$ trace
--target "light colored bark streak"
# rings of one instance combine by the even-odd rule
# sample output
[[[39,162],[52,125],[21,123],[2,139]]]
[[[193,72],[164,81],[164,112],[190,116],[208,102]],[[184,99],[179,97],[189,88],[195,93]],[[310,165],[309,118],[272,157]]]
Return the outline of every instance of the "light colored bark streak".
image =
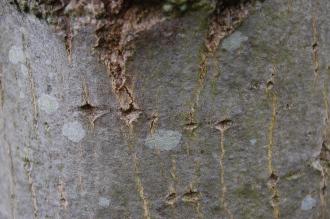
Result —
[[[149,202],[144,192],[144,188],[140,174],[141,170],[140,169],[140,162],[138,157],[137,156],[133,140],[134,138],[134,128],[132,123],[129,127],[129,135],[127,141],[128,139],[128,146],[129,148],[132,152],[132,156],[134,172],[134,178],[138,194],[142,202],[142,208],[144,212],[144,219],[151,219],[149,207]]]
[[[321,208],[321,219],[326,218],[326,212],[327,206],[326,197],[327,179],[328,173],[327,168],[321,165],[321,179],[319,192]],[[323,90],[322,92],[324,101],[324,105],[326,114],[325,118],[326,124],[325,123],[324,137],[327,138],[329,133],[329,108],[328,97],[328,93],[326,89],[326,85],[324,84]]]
[[[178,197],[176,189],[177,185],[177,181],[178,181],[177,177],[176,164],[175,156],[173,156],[171,160],[172,165],[171,166],[170,172],[171,180],[169,187],[169,191],[165,201],[167,205],[168,205],[172,208],[173,212],[172,216],[170,217],[174,219],[177,218],[176,206],[177,200],[178,202]]]
[[[198,81],[190,108],[189,119],[188,123],[186,125],[186,130],[194,131],[198,125],[196,122],[196,113],[199,103],[201,93],[205,86],[205,80],[207,75],[209,58],[213,57],[221,41],[227,36],[234,32],[235,30],[242,22],[248,15],[248,10],[239,5],[235,7],[227,9],[219,14],[215,14],[210,23],[208,32],[206,37],[206,41],[202,48],[200,56],[200,60],[198,76]],[[203,217],[201,210],[201,204],[198,198],[196,202],[196,208],[199,219]],[[227,16],[238,18],[234,23],[227,23]],[[232,215],[227,208],[225,202],[223,202],[223,206],[228,214],[232,219]],[[189,154],[189,143],[187,143],[187,154]],[[245,6],[249,8],[249,5]]]
[[[189,114],[189,121],[186,127],[193,132],[197,127],[198,125],[196,121],[196,113],[199,103],[201,93],[205,86],[205,80],[207,75],[208,69],[208,65],[209,59],[213,57],[219,45],[223,39],[235,31],[235,30],[244,20],[248,15],[249,4],[245,5],[241,5],[231,8],[226,9],[219,14],[214,14],[209,25],[209,29],[207,34],[205,43],[202,48],[200,56],[200,60],[198,76],[198,81],[197,86],[193,95],[191,106],[191,110]],[[222,141],[221,148],[220,162],[221,176],[222,194],[220,195],[221,203],[229,217],[233,219],[233,215],[227,207],[225,200],[226,188],[224,181],[224,172],[223,159],[225,151]],[[202,215],[201,210],[201,205],[198,198],[197,203],[197,212],[199,217],[203,216]],[[238,19],[234,22],[228,22],[228,17],[234,17]],[[223,135],[224,129],[221,132],[221,140],[225,136]],[[187,151],[189,155],[189,143],[187,143]]]
[[[312,52],[314,71],[314,81],[313,86],[315,87],[316,84],[318,79],[319,79],[319,64],[318,49],[319,45],[318,38],[318,34],[317,19],[316,15],[313,15],[312,18],[312,31],[313,37],[312,48]]]
[[[84,192],[84,189],[83,176],[81,175],[82,171],[82,163],[84,159],[83,158],[83,146],[81,143],[79,146],[79,162],[78,177],[78,181],[79,179],[78,185],[80,192]]]
[[[176,193],[177,194],[176,190],[177,184],[178,179],[177,179],[176,162],[175,157],[172,157],[172,161],[171,159],[172,166],[170,172],[171,177],[172,181],[170,185],[169,191],[170,189],[170,194],[175,194],[174,198],[173,198],[169,200],[167,200],[169,205],[170,204],[173,205],[177,201],[177,197]]]
[[[127,140],[129,149],[132,152],[133,166],[137,191],[143,203],[144,218],[149,219],[150,217],[149,204],[144,192],[140,171],[139,161],[134,147],[135,141],[132,141],[134,137],[133,123],[137,121],[141,113],[141,111],[135,99],[134,86],[132,75],[128,75],[126,71],[126,64],[128,59],[133,53],[130,43],[139,33],[150,29],[155,25],[165,20],[158,11],[150,11],[147,13],[140,13],[142,10],[136,7],[132,7],[123,12],[121,18],[116,20],[110,25],[110,29],[105,36],[102,35],[104,26],[101,26],[96,30],[98,41],[96,48],[102,48],[101,39],[105,39],[108,43],[112,36],[118,43],[113,44],[110,49],[106,46],[106,52],[101,52],[101,58],[103,61],[111,78],[113,92],[119,105],[120,117],[125,123],[125,129],[129,128],[129,135],[126,140]]]
[[[36,91],[34,79],[33,77],[31,64],[28,59],[27,57],[26,50],[26,41],[25,36],[22,32],[22,41],[23,51],[25,55],[25,65],[27,66],[28,72],[28,77],[30,89],[31,97],[32,111],[33,115],[32,128],[34,132],[36,139],[38,136],[38,124],[37,120],[38,114],[38,107],[36,95]],[[27,174],[29,187],[31,195],[32,203],[34,214],[34,219],[38,218],[38,205],[35,186],[33,181],[32,174],[33,165],[28,157],[24,157],[24,166],[26,174]]]
[[[69,204],[69,202],[67,200],[67,196],[65,190],[65,185],[63,181],[63,180],[60,179],[59,181],[58,188],[59,197],[60,205],[62,208],[67,209],[67,208]]]
[[[151,218],[150,215],[148,199],[146,197],[144,193],[144,188],[142,183],[140,173],[139,175],[140,170],[139,165],[139,160],[136,155],[136,153],[134,153],[133,158],[134,168],[135,176],[135,180],[138,192],[139,195],[143,203],[144,217],[145,219],[149,219]]]
[[[288,0],[288,12],[290,13],[292,10],[293,1],[292,3],[293,0]]]
[[[158,123],[159,118],[158,113],[153,113],[152,117],[149,124],[149,130],[151,135],[155,133]],[[167,178],[165,174],[165,165],[163,161],[161,159],[160,154],[160,150],[158,149],[156,149],[156,154],[159,160],[160,167],[161,171],[161,175],[165,178]],[[171,189],[170,190],[171,192]]]
[[[34,213],[34,217],[35,219],[39,218],[38,213],[38,205],[37,200],[36,191],[33,180],[32,175],[33,164],[32,164],[31,160],[27,157],[25,157],[24,160],[24,167],[26,174],[28,178],[28,182],[31,195],[33,211]]]
[[[90,97],[88,85],[85,78],[82,78],[82,82],[83,96],[82,95],[83,100],[83,104],[90,104]]]
[[[230,210],[226,201],[226,196],[227,190],[224,177],[225,175],[225,168],[224,164],[225,150],[224,139],[225,137],[224,132],[226,131],[221,129],[220,132],[220,143],[219,147],[220,151],[219,161],[220,169],[220,183],[221,187],[220,198],[220,203],[228,217],[231,219],[235,218],[234,217]]]
[[[198,77],[198,81],[196,89],[192,99],[191,108],[191,114],[190,123],[192,124],[194,123],[196,111],[199,103],[201,93],[205,85],[205,81],[208,70],[208,63],[210,58],[213,57],[219,45],[224,38],[228,36],[235,31],[238,26],[243,22],[248,15],[248,11],[250,6],[251,5],[247,4],[245,6],[241,5],[234,7],[226,9],[219,14],[215,14],[210,23],[208,32],[206,36],[205,44],[203,45],[202,50],[200,55],[200,59]],[[228,22],[227,19],[228,17],[232,17],[236,18],[234,22]]]
[[[274,141],[273,143],[274,134],[274,130],[276,119],[276,108],[277,98],[275,94],[272,94],[272,112],[271,121],[269,126],[268,139],[267,155],[268,159],[268,171],[269,175],[273,173],[272,157],[273,151],[273,147]]]
[[[36,99],[35,83],[33,78],[32,71],[30,63],[27,63],[28,69],[28,74],[30,86],[31,97],[33,110],[33,116],[34,122],[33,120],[34,126],[34,128],[37,129],[37,123],[38,111],[38,107]],[[36,129],[35,131],[37,131]]]
[[[73,42],[72,44],[73,38],[73,31],[71,25],[70,19],[71,18],[67,17],[65,19],[65,46],[67,54],[67,56],[69,64],[73,63],[72,62],[72,54]]]
[[[17,206],[16,195],[16,182],[15,169],[12,155],[12,151],[11,146],[6,139],[6,137],[5,132],[3,136],[4,141],[7,146],[7,151],[10,161],[9,165],[10,179],[10,200],[11,214],[11,218],[15,219],[16,217],[16,210]]]
[[[30,89],[31,98],[31,102],[33,110],[32,109],[33,115],[33,122],[32,120],[33,125],[33,129],[36,137],[38,136],[38,125],[37,121],[38,113],[38,105],[36,95],[36,91],[35,84],[33,76],[31,64],[28,59],[26,53],[26,41],[25,36],[23,33],[22,36],[23,51],[25,55],[25,63],[28,70],[28,77]]]
[[[313,38],[312,45],[312,58],[314,69],[314,80],[313,87],[315,88],[316,85],[318,81],[319,75],[320,77],[319,68],[320,67],[319,60],[319,40],[318,23],[318,19],[317,12],[319,1],[314,1],[312,7],[313,12],[312,17],[312,34]],[[320,198],[321,212],[321,218],[326,218],[326,199],[327,173],[327,168],[322,165],[320,165],[320,169],[321,177],[319,193]],[[324,102],[324,106],[326,114],[325,121],[326,122],[324,132],[324,137],[326,138],[328,137],[329,121],[329,111],[328,96],[325,83],[324,82],[322,93]]]
[[[150,134],[154,134],[157,127],[157,122],[158,124],[159,117],[158,113],[153,113],[153,114],[150,121],[149,126],[149,128]]]
[[[271,203],[273,208],[273,216],[275,219],[279,219],[280,218],[279,199],[279,192],[277,188],[277,184],[278,178],[275,173],[273,166],[273,157],[274,137],[274,133],[276,121],[277,96],[275,93],[276,92],[268,91],[271,97],[272,107],[271,106],[272,111],[271,120],[269,125],[268,134],[267,156],[268,162],[268,171],[269,177],[268,186],[270,190],[272,195],[271,199]]]
[[[200,174],[201,176],[200,167],[200,162],[198,159],[195,163],[195,176],[194,174],[195,179],[193,179],[193,183],[192,181],[193,187],[198,188],[198,187],[200,183]],[[198,218],[201,219],[205,218],[204,217],[202,210],[202,205],[200,201],[201,197],[202,194],[199,194],[198,201],[197,201],[195,206]]]

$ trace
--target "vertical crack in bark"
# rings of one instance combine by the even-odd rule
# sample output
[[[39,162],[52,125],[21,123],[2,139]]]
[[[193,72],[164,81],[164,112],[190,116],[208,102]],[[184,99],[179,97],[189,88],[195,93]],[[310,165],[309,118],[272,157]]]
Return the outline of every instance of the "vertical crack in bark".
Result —
[[[191,107],[191,123],[195,123],[196,118],[196,112],[199,103],[200,95],[204,87],[206,77],[208,70],[209,59],[214,57],[214,55],[219,45],[224,38],[228,36],[236,30],[248,16],[252,6],[250,2],[240,4],[231,6],[226,8],[219,0],[217,7],[211,17],[209,27],[206,36],[205,42],[201,50],[199,67],[198,78],[198,83],[195,91],[193,95]]]
[[[327,209],[326,198],[327,178],[328,172],[327,165],[322,163],[322,153],[328,151],[328,148],[324,145],[327,144],[329,132],[329,111],[328,96],[325,81],[323,84],[322,94],[324,102],[324,109],[326,113],[325,118],[325,125],[323,136],[324,140],[322,144],[320,153],[318,158],[317,163],[316,169],[320,171],[321,177],[319,192],[321,208],[321,218],[326,218],[326,207]],[[312,60],[314,69],[314,80],[313,87],[315,88],[316,85],[320,76],[319,67],[320,69],[319,58],[319,34],[317,10],[320,2],[316,1],[312,3]],[[325,160],[327,161],[326,155]]]
[[[154,134],[157,127],[157,122],[158,124],[159,117],[158,113],[153,113],[150,120],[149,124],[149,128],[150,134]]]
[[[83,172],[83,164],[84,158],[83,154],[84,152],[83,145],[81,144],[79,144],[79,159],[78,164],[79,162],[78,169],[78,186],[79,190],[81,193],[84,192],[84,183],[82,174]]]
[[[273,155],[274,139],[274,135],[276,123],[277,105],[277,95],[275,91],[273,90],[275,73],[276,72],[276,68],[273,64],[273,69],[272,78],[267,83],[266,91],[271,100],[271,118],[268,130],[268,138],[267,153],[268,165],[267,163],[268,169],[269,178],[268,181],[268,186],[270,190],[272,195],[271,198],[271,203],[273,210],[273,215],[275,219],[279,219],[280,217],[279,200],[279,192],[277,186],[277,185],[279,178],[275,173],[275,171],[273,165]]]
[[[71,26],[71,22],[69,17],[65,17],[65,34],[64,38],[66,51],[67,52],[67,56],[69,64],[73,63],[72,62],[72,58],[73,42],[73,31]]]
[[[25,56],[25,65],[27,66],[28,72],[28,77],[30,89],[31,97],[31,102],[33,110],[32,111],[33,115],[32,128],[34,132],[35,136],[33,137],[38,138],[38,119],[37,121],[38,115],[38,106],[37,102],[36,93],[35,82],[33,77],[31,64],[28,59],[26,51],[26,47],[27,48],[25,35],[22,32],[22,42],[23,52]],[[32,202],[34,214],[34,218],[38,218],[38,205],[36,191],[32,175],[33,165],[29,157],[25,157],[24,160],[24,168],[28,178],[29,187],[31,195]]]
[[[145,197],[144,188],[142,182],[142,180],[140,174],[140,162],[136,154],[136,152],[134,152],[133,157],[134,168],[135,176],[135,180],[137,188],[140,198],[141,199],[143,203],[144,217],[146,219],[150,219],[151,217],[150,218],[149,202],[146,196]]]
[[[28,77],[30,89],[31,98],[31,102],[33,110],[32,109],[33,115],[33,119],[32,123],[33,123],[32,127],[34,131],[36,138],[38,135],[38,120],[37,122],[38,114],[38,105],[37,101],[36,94],[35,82],[33,76],[31,64],[29,61],[27,57],[26,50],[26,40],[24,34],[22,34],[22,37],[23,51],[25,55],[25,65],[27,66],[28,72]]]
[[[177,184],[177,177],[176,164],[176,160],[174,156],[173,156],[171,160],[172,165],[171,166],[170,172],[171,178],[171,182],[169,186],[169,193],[166,198],[166,200],[165,200],[168,205],[174,206],[177,201],[177,190],[176,192]]]
[[[312,32],[313,36],[312,49],[312,53],[314,76],[314,81],[313,86],[315,87],[316,84],[319,78],[319,62],[318,51],[319,45],[318,34],[317,19],[316,15],[313,15],[312,18]]]
[[[220,159],[219,161],[221,174],[220,172],[220,180],[221,186],[222,184],[221,191],[220,202],[225,211],[229,217],[231,219],[234,217],[228,207],[226,200],[226,194],[227,190],[224,177],[225,173],[224,160],[225,155],[224,138],[224,131],[221,131],[220,134],[220,139],[221,137],[220,144]]]
[[[97,41],[95,48],[98,52],[108,71],[112,84],[112,89],[119,104],[120,113],[120,117],[129,129],[128,143],[129,147],[133,154],[132,156],[135,176],[135,182],[138,194],[143,204],[144,218],[148,219],[151,217],[149,207],[149,203],[145,193],[140,172],[140,162],[137,156],[134,146],[135,142],[132,141],[135,134],[133,126],[133,123],[137,121],[142,111],[139,106],[135,98],[134,89],[133,75],[126,72],[126,64],[128,59],[133,53],[133,49],[134,45],[132,43],[139,33],[146,31],[164,20],[161,14],[158,10],[148,10],[134,6],[121,7],[114,11],[114,8],[110,5],[110,14],[113,13],[112,20],[99,23],[96,31]],[[151,127],[151,131],[153,130],[154,122]]]
[[[269,139],[267,150],[268,164],[268,168],[269,178],[268,185],[272,194],[272,199],[271,201],[273,209],[273,214],[275,219],[278,219],[280,215],[279,206],[279,193],[277,189],[278,177],[275,173],[272,160],[273,158],[273,153],[274,139],[273,141],[274,136],[274,132],[276,120],[276,113],[277,97],[275,93],[273,93],[272,95],[271,93],[272,105],[272,112],[271,121],[269,126],[268,141]]]
[[[58,188],[59,197],[60,205],[62,208],[67,209],[67,208],[69,204],[65,190],[65,186],[64,182],[60,179],[59,181]]]
[[[203,91],[208,70],[209,59],[213,57],[219,45],[224,38],[228,36],[236,30],[245,19],[248,15],[249,9],[251,8],[251,4],[249,3],[234,5],[229,7],[225,7],[220,0],[217,5],[215,10],[210,19],[209,27],[206,36],[205,42],[201,50],[200,57],[199,69],[198,74],[198,82],[193,95],[192,100],[191,107],[190,105],[191,110],[189,114],[189,120],[187,124],[185,124],[185,129],[189,130],[193,133],[198,127],[198,123],[196,117],[197,109],[199,104],[201,92]],[[220,179],[222,187],[222,191],[220,195],[220,199],[221,204],[229,217],[233,218],[232,212],[228,209],[227,204],[225,200],[226,192],[226,186],[224,180],[224,168],[223,161],[225,153],[224,145],[223,144],[223,140],[221,140],[220,147],[221,154],[220,155],[220,170],[221,172]],[[203,217],[201,210],[201,205],[199,197],[196,201],[196,208],[199,219]],[[223,139],[224,135],[223,131],[221,131],[221,139]],[[189,143],[187,143],[188,154],[189,152]]]
[[[226,188],[225,177],[225,168],[224,164],[225,152],[225,147],[224,143],[225,137],[225,131],[231,127],[232,123],[232,121],[228,119],[224,119],[216,124],[215,127],[220,133],[219,156],[220,176],[220,181],[221,189],[219,197],[220,197],[220,204],[229,218],[233,219],[234,217],[228,206],[226,199],[227,187]]]
[[[33,165],[33,164],[29,157],[27,156],[25,156],[24,159],[24,167],[26,174],[28,178],[28,182],[31,195],[33,211],[34,213],[34,218],[36,219],[40,217],[38,215],[39,213],[37,198],[36,191],[32,175]]]
[[[135,149],[136,140],[135,139],[135,133],[133,124],[129,125],[131,126],[128,126],[129,131],[128,136],[125,136],[125,139],[127,142],[130,153],[131,151],[132,166],[134,173],[134,179],[137,192],[142,202],[142,208],[144,213],[143,216],[144,219],[150,219],[151,217],[150,213],[149,202],[146,196],[144,191],[144,187],[142,181],[140,166],[140,161],[138,157],[137,158],[137,153]]]
[[[251,9],[251,4],[249,3],[236,5],[226,8],[224,8],[220,0],[214,12],[211,17],[209,26],[205,41],[200,55],[200,59],[198,77],[198,83],[192,98],[191,110],[189,114],[189,122],[185,125],[185,129],[194,132],[198,126],[196,115],[201,93],[203,91],[208,70],[209,59],[213,58],[218,47],[221,42],[224,38],[228,36],[236,30],[245,19],[248,15],[249,9]],[[224,144],[224,130],[221,124],[217,129],[219,129],[221,134],[220,137],[221,138],[220,143],[220,185],[221,183],[220,202],[221,206],[223,207],[227,215],[232,219],[233,215],[228,208],[226,200],[226,195],[227,189],[224,180],[224,172],[225,170],[223,162],[224,162],[225,151]],[[201,208],[199,202],[197,205],[197,209]],[[187,148],[189,154],[189,142]],[[199,216],[201,216],[200,211],[198,211]],[[222,129],[220,131],[219,127]]]
[[[197,200],[195,204],[196,212],[199,219],[200,219],[204,218],[201,201],[200,201],[202,194],[201,192],[198,192],[198,188],[200,184],[200,178],[201,174],[200,167],[200,160],[196,160],[195,163],[195,173],[194,178],[191,184],[192,191],[196,191],[198,194]]]
[[[320,184],[320,189],[319,193],[321,205],[321,218],[326,218],[326,214],[327,204],[326,199],[327,191],[328,169],[327,165],[324,165],[324,166],[320,164],[321,179]],[[325,111],[326,112],[325,119],[325,127],[323,135],[324,135],[324,139],[327,139],[323,142],[322,146],[319,159],[323,159],[322,154],[323,151],[325,153],[329,151],[329,149],[326,145],[329,134],[330,125],[329,124],[329,111],[328,94],[325,83],[324,82],[322,94],[323,95]],[[329,162],[329,161],[325,155],[325,161]]]
[[[140,8],[134,5],[122,11],[111,21],[104,23],[99,23],[96,31],[97,43],[95,47],[100,53],[101,58],[106,66],[112,81],[112,88],[120,107],[121,117],[128,126],[138,119],[141,111],[135,99],[134,88],[133,75],[126,72],[126,63],[128,59],[133,53],[133,45],[132,41],[136,38],[139,33],[146,31],[164,20],[159,11],[155,10],[154,11]]]

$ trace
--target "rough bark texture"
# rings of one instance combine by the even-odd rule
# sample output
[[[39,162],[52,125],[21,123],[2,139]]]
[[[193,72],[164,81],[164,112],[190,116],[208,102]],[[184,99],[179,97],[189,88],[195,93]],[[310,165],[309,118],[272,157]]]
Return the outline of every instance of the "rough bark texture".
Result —
[[[213,17],[208,10],[191,11],[179,17],[163,18],[159,12],[146,12],[147,17],[137,9],[128,8],[125,13],[116,15],[116,24],[106,23],[80,26],[73,33],[66,31],[65,39],[44,21],[32,15],[21,13],[6,1],[0,0],[0,7],[0,174],[0,218],[99,218],[298,218],[330,218],[328,176],[330,154],[329,124],[330,54],[330,13],[330,2],[326,0],[270,0],[252,5],[248,18],[244,8],[229,9],[229,15],[237,15],[237,25],[225,23],[223,17]]]

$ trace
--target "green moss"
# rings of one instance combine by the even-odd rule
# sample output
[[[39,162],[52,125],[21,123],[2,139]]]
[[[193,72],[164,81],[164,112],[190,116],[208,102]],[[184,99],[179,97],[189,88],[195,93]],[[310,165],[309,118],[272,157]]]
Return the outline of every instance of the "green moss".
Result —
[[[29,164],[31,163],[31,159],[30,161],[29,157],[25,156],[24,157],[23,159],[24,165]]]
[[[25,169],[26,167],[28,170],[31,166],[32,161],[26,154],[23,158],[23,165]]]
[[[62,163],[57,166],[57,167],[60,172],[62,172],[64,168],[64,164]]]
[[[289,171],[283,178],[290,181],[293,180],[295,180],[303,176],[304,174],[303,172],[299,171]]]
[[[239,188],[234,191],[234,194],[241,198],[248,199],[255,199],[253,200],[259,199],[259,195],[257,191],[255,190],[251,184],[244,184],[243,186]]]
[[[196,10],[205,9],[210,10],[214,8],[214,3],[211,2],[213,1],[205,0],[165,0],[163,6],[163,10],[166,14],[171,15],[175,14],[176,15],[185,13],[192,10]]]

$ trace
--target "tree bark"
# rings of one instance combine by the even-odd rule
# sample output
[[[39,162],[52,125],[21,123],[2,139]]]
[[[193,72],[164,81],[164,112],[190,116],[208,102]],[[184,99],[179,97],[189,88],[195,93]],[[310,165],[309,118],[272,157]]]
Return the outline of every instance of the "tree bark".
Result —
[[[330,4],[329,0],[271,0],[250,5],[247,12],[242,6],[222,10],[217,14],[205,9],[190,11],[180,16],[166,17],[161,12],[149,10],[146,17],[139,19],[138,9],[128,8],[125,13],[117,13],[113,5],[110,12],[115,14],[114,23],[105,23],[102,27],[80,14],[75,17],[60,15],[72,23],[60,31],[33,15],[19,12],[15,6],[0,0],[0,165],[0,218],[98,218],[298,218],[330,218],[330,197],[327,186],[330,155],[329,126],[330,48],[329,38]],[[228,11],[228,17],[238,16],[237,26],[234,19],[227,23],[225,15]],[[119,27],[119,38],[114,38]]]

